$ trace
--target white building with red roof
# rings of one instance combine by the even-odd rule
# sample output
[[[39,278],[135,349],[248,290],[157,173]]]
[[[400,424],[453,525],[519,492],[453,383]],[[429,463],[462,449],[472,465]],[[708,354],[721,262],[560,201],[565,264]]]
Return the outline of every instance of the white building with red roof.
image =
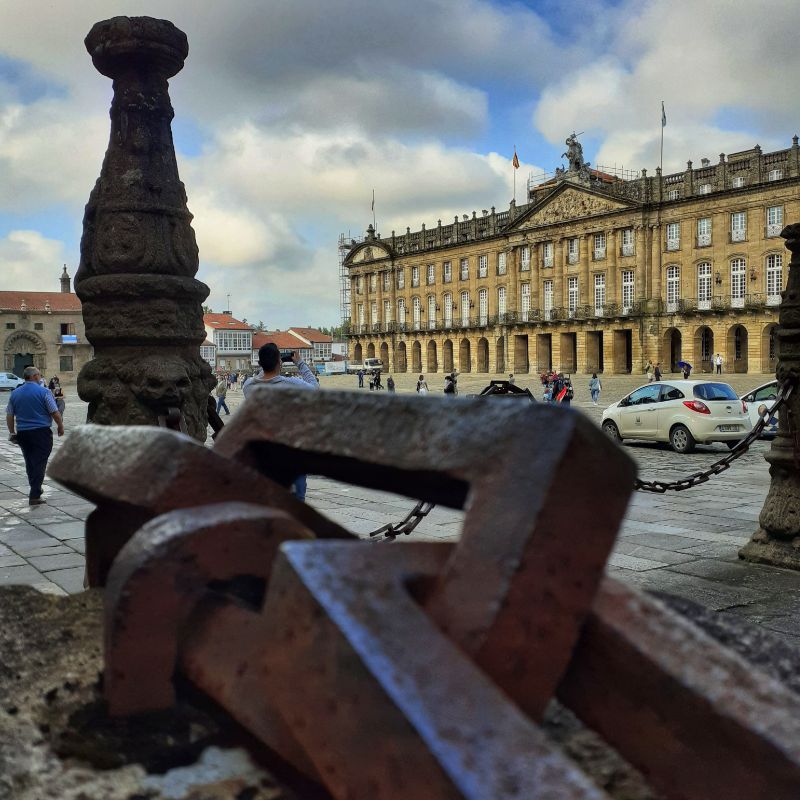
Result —
[[[332,337],[316,329],[310,328],[300,328],[294,327],[287,330],[288,332],[300,338],[309,347],[313,350],[313,359],[326,361],[331,360],[332,354],[332,345],[333,341]]]
[[[80,300],[71,290],[71,280],[65,264],[60,279],[60,291],[0,291],[0,346],[2,354],[2,369],[21,376],[25,366],[35,365],[46,379],[57,374],[63,383],[74,380],[82,366],[93,357],[93,348],[86,339]]]
[[[285,352],[296,351],[303,360],[310,364],[314,356],[314,348],[309,342],[290,331],[276,331],[255,332],[253,339],[252,365],[258,365],[258,350],[267,343],[274,343],[280,351]]]
[[[216,368],[227,371],[249,370],[251,366],[254,328],[246,322],[234,318],[230,311],[219,313],[206,313],[203,317],[207,335],[207,341],[204,346],[213,346]]]

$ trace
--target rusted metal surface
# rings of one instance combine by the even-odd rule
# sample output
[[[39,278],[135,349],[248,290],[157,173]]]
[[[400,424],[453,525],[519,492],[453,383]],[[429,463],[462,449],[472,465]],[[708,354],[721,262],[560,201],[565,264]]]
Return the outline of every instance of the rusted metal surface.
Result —
[[[606,577],[602,584],[570,665],[558,690],[558,697],[637,766],[666,798],[703,799],[713,797],[773,800],[800,797],[800,697],[732,652],[653,598]]]
[[[636,472],[632,461],[617,447],[608,447],[601,432],[580,414],[542,405],[499,400],[463,400],[453,404],[448,398],[368,397],[354,393],[324,393],[320,396],[264,388],[244,405],[216,441],[215,451],[248,463],[279,480],[288,463],[297,473],[312,472],[367,486],[398,489],[418,498],[466,509],[461,539],[428,602],[428,609],[441,628],[519,698],[528,713],[541,715],[566,665],[625,512]],[[358,426],[328,425],[324,437],[317,433],[326,420],[342,420],[350,415],[359,421]],[[534,651],[519,648],[533,636],[539,646]],[[570,509],[569,530],[564,530],[564,509]],[[591,535],[578,538],[570,533],[591,529]]]
[[[284,485],[297,474],[314,473],[466,509],[463,533],[459,544],[402,543],[379,548],[360,541],[314,541],[312,528],[291,519],[292,508],[272,512],[262,506],[225,502],[193,510],[172,511],[147,523],[122,550],[112,569],[107,595],[107,693],[114,712],[133,712],[169,704],[176,668],[298,770],[323,782],[335,798],[568,798],[605,796],[544,735],[536,723],[545,703],[555,694],[637,766],[664,798],[795,798],[800,781],[800,706],[797,697],[652,599],[603,577],[604,565],[634,482],[629,460],[595,428],[573,412],[519,403],[377,397],[256,390],[219,437],[213,457],[242,464]],[[255,577],[266,585],[263,603],[220,588],[220,582],[239,576]],[[323,427],[346,414],[360,420],[357,427]],[[570,528],[561,521],[566,508],[570,510]]]
[[[351,538],[350,533],[298,500],[280,485],[247,467],[220,456],[191,438],[166,429],[129,426],[110,427],[84,426],[71,432],[69,439],[49,463],[48,475],[74,492],[98,504],[86,522],[87,577],[90,586],[103,586],[111,564],[121,548],[145,521],[171,510],[224,501],[252,502],[287,511],[320,538]]]

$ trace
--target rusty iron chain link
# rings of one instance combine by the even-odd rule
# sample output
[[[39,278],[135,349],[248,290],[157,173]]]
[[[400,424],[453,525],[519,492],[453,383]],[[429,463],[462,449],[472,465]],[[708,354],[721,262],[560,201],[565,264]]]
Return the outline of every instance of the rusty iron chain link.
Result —
[[[419,501],[411,511],[398,523],[389,523],[382,526],[369,534],[370,537],[384,537],[377,540],[379,541],[392,541],[399,535],[409,535],[430,512],[435,507],[434,503],[423,501]]]
[[[706,469],[674,481],[645,481],[637,478],[635,484],[635,490],[656,493],[665,493],[669,491],[682,491],[707,482],[711,477],[719,474],[729,468],[731,464],[747,452],[752,443],[759,437],[768,420],[787,402],[794,388],[793,384],[784,384],[780,388],[774,405],[770,408],[766,409],[748,435],[737,444],[728,455],[716,462]]]

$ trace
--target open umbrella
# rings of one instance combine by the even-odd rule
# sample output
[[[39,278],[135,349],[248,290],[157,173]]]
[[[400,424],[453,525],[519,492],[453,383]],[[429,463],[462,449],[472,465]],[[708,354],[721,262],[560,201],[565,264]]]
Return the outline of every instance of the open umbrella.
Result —
[[[677,366],[682,369],[683,369],[687,368],[691,370],[692,369],[692,365],[687,362],[683,361],[679,361],[678,363],[677,361]]]

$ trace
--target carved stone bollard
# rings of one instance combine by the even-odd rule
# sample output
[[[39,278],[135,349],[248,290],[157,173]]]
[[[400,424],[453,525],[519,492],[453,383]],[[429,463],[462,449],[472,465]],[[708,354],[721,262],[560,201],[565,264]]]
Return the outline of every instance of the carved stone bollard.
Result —
[[[800,224],[793,224],[784,228],[781,234],[792,254],[787,283],[780,307],[778,336],[779,354],[776,375],[781,386],[793,385],[794,390],[786,405],[779,410],[778,432],[765,459],[770,463],[771,484],[759,520],[759,527],[749,543],[738,552],[741,559],[800,570],[800,394],[797,390],[800,377]]]
[[[168,79],[179,72],[189,51],[186,35],[169,22],[145,17],[117,17],[95,24],[84,42],[97,70],[114,80],[111,110],[111,133],[100,176],[85,208],[80,265],[74,283],[82,303],[87,338],[95,347],[95,358],[83,367],[78,379],[78,394],[89,403],[88,421],[101,424],[158,425],[179,417],[190,435],[202,441],[206,439],[208,394],[214,383],[210,368],[198,351],[205,337],[201,302],[208,296],[209,288],[194,278],[198,268],[198,252],[183,185],[178,173],[170,126],[173,113],[168,94]]]

